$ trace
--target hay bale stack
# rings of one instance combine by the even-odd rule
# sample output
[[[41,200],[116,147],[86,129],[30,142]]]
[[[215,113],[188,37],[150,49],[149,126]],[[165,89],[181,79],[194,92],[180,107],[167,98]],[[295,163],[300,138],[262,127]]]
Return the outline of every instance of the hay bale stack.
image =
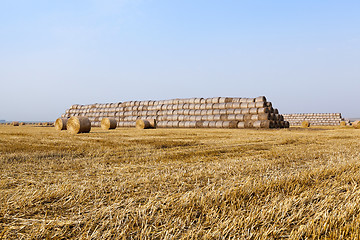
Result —
[[[83,133],[87,133],[90,132],[91,128],[91,124],[90,120],[86,117],[80,117],[74,116],[70,118],[67,123],[67,131],[73,134]]]
[[[291,126],[301,126],[302,122],[304,121],[308,121],[311,125],[318,126],[339,126],[344,119],[342,117],[340,113],[298,113],[296,114],[283,114],[284,120],[289,122]]]
[[[117,122],[115,118],[111,117],[106,117],[108,118],[103,118],[101,121],[101,128],[105,130],[114,129],[117,127]]]
[[[67,128],[67,124],[68,118],[58,118],[55,122],[55,128],[57,131],[66,130]]]
[[[236,125],[239,128],[248,127],[277,128],[288,127],[289,125],[284,119],[282,115],[278,113],[277,109],[272,108],[272,104],[267,101],[265,97],[261,96],[256,98],[234,98],[224,97],[206,98],[174,99],[154,101],[133,101],[118,103],[97,104],[83,105],[74,105],[62,115],[67,118],[75,116],[89,118],[92,126],[100,126],[100,119],[105,118],[114,118],[117,122],[117,127],[136,127],[136,121],[145,119],[151,123],[150,118],[154,121],[153,127],[157,122],[159,127],[185,127],[211,128],[215,127],[228,128],[232,128]],[[261,125],[261,122],[253,124],[257,121],[271,121],[274,123]],[[145,128],[148,123],[143,123]]]

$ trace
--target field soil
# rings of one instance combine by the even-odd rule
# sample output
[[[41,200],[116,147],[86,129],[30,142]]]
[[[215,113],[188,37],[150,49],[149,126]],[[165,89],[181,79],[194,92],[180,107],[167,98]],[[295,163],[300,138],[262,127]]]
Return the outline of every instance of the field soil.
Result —
[[[52,127],[14,126],[0,126],[0,239],[185,239],[360,239],[360,130],[350,128],[330,127],[302,129],[298,128],[275,130],[205,129],[156,129],[142,130],[129,128],[107,131],[94,127],[89,134],[72,135],[64,131],[58,132]]]

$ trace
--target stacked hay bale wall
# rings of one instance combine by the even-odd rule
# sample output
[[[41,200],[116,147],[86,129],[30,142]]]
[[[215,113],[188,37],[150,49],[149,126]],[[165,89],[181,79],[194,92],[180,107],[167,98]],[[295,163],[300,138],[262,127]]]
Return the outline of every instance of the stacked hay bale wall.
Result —
[[[289,122],[291,126],[301,126],[304,121],[305,121],[309,122],[310,126],[339,126],[342,121],[344,121],[344,120],[341,115],[341,113],[299,113],[295,114],[283,114],[284,120]]]
[[[289,127],[289,123],[284,121],[284,117],[280,114],[278,110],[273,108],[272,103],[267,101],[265,97],[261,96],[256,98],[231,98],[225,97],[203,98],[174,99],[154,101],[132,101],[115,103],[82,105],[73,105],[61,116],[67,118],[74,116],[81,116],[88,117],[93,127],[100,127],[103,118],[115,118],[117,122],[117,127],[136,127],[136,120],[146,120],[156,122],[157,127],[172,128],[285,128]]]

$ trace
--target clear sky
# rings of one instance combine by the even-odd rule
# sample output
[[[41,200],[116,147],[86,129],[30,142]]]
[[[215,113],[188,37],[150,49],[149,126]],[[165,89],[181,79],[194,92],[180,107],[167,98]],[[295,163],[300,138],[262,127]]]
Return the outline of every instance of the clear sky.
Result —
[[[360,117],[359,96],[360,80],[360,0],[343,1],[335,0],[220,0],[30,0],[0,0],[0,119],[32,121],[39,120],[54,120],[71,105],[77,103],[81,104],[114,102],[132,100],[150,100],[189,97],[205,97],[224,96],[253,97],[264,95],[283,113],[310,112],[341,112],[346,117]]]

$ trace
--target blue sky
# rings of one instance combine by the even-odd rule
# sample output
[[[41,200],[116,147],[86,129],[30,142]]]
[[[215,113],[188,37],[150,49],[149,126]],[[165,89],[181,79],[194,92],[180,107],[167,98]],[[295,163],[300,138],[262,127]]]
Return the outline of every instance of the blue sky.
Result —
[[[0,0],[0,119],[29,121],[54,120],[71,105],[77,103],[81,104],[155,99],[226,96],[253,97],[264,95],[283,113],[308,112],[341,112],[346,117],[360,117],[360,109],[357,105],[360,86],[360,1],[310,1],[306,0],[284,1],[268,1],[250,0],[246,1],[164,0],[70,0],[54,1],[46,0]]]

